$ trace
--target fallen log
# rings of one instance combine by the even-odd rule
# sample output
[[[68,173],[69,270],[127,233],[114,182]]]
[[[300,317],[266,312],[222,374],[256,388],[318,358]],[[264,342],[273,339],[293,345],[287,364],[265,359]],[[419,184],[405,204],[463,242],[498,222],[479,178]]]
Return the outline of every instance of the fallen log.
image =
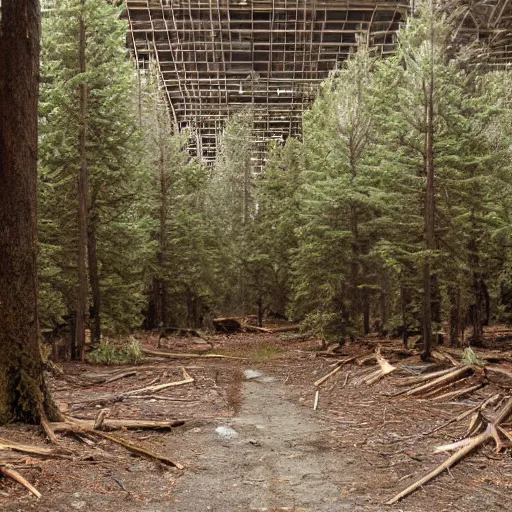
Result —
[[[454,357],[448,353],[439,351],[433,351],[432,353],[432,357],[437,360],[443,362],[448,362],[452,364],[453,366],[457,366],[459,365],[458,361],[454,359]]]
[[[154,385],[127,391],[123,393],[124,396],[128,396],[134,394],[138,394],[148,392],[153,392],[162,390],[171,387],[175,387],[195,382],[194,381],[194,378],[190,376],[184,368],[182,368],[184,379],[180,381],[176,381],[168,383],[158,384],[160,385]]]
[[[451,419],[445,422],[441,425],[427,432],[423,433],[423,435],[429,435],[449,426],[451,424],[464,419],[477,411],[481,411],[487,407],[487,405],[494,403],[498,401],[501,395],[499,394],[495,394],[485,400],[481,403]]]
[[[457,390],[433,397],[432,400],[438,401],[441,400],[451,400],[471,393],[485,386],[485,383],[479,383],[472,386]]]
[[[119,438],[101,431],[95,430],[72,419],[68,422],[63,424],[67,427],[65,431],[76,433],[94,435],[108,440],[123,447],[133,453],[143,456],[152,460],[155,460],[174,467],[181,470],[185,468],[183,465],[157,453],[151,451]]]
[[[314,384],[314,386],[319,386],[331,377],[340,371],[345,364],[354,360],[355,358],[356,357],[352,357],[338,362],[336,368],[324,376],[317,380]]]
[[[506,376],[510,379],[512,379],[512,369],[506,368],[502,366],[485,365],[485,370],[491,372]]]
[[[145,429],[164,430],[169,430],[173,428],[184,424],[183,420],[166,421],[154,420],[114,419],[104,418],[101,428],[104,430],[141,430]],[[51,423],[52,427],[55,432],[65,432],[69,430],[70,423],[87,430],[94,430],[95,421],[77,418],[73,418],[68,421]]]
[[[381,380],[384,376],[389,374],[397,370],[398,368],[392,365],[382,356],[380,352],[380,348],[378,348],[376,352],[375,356],[380,367],[381,368],[369,376],[366,381],[366,385],[371,385]]]
[[[1,438],[0,439],[0,451],[9,450],[25,453],[33,455],[50,456],[61,456],[56,449],[52,449],[48,448],[40,447],[33,445],[29,445],[21,444]]]
[[[215,330],[219,332],[230,333],[241,332],[242,328],[241,322],[237,319],[233,317],[227,317],[223,318],[219,318],[213,319],[213,323]]]
[[[402,378],[397,384],[399,386],[408,386],[418,384],[429,381],[433,379],[447,374],[453,372],[453,368],[449,368],[447,369],[438,371],[426,374],[419,376]]]
[[[240,323],[241,329],[247,332],[259,333],[272,334],[274,331],[272,329],[255,326],[248,324],[242,323],[241,325]]]
[[[435,387],[431,390],[427,392],[417,395],[418,398],[425,399],[429,399],[438,395],[438,394],[447,392],[447,390],[453,390],[454,385],[459,385],[463,384],[467,381],[471,380],[474,377],[471,375],[467,375],[469,376],[462,377],[453,381],[450,381],[446,383],[441,384]]]
[[[422,385],[413,388],[405,392],[406,396],[411,396],[424,393],[438,387],[453,381],[457,380],[465,374],[471,370],[471,366],[463,366],[453,370],[449,373],[445,375],[439,377]]]
[[[247,358],[243,358],[239,357],[223,355],[219,354],[203,354],[181,353],[176,353],[157,351],[147,349],[143,349],[142,352],[147,355],[175,359],[198,358],[209,358],[241,360],[247,360]]]
[[[133,370],[126,371],[125,369],[121,371],[115,372],[107,374],[91,374],[81,376],[88,381],[87,385],[93,385],[106,384],[114,382],[128,377],[137,375],[137,371]]]

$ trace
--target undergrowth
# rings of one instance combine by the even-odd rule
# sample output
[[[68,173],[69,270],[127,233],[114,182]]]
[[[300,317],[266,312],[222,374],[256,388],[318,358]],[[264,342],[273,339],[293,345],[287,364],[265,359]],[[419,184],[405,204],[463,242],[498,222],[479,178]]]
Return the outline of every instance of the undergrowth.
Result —
[[[275,344],[269,343],[248,344],[244,343],[237,346],[234,346],[227,348],[215,350],[215,353],[218,354],[247,359],[253,363],[262,363],[277,357],[283,353],[283,348]]]
[[[483,366],[485,362],[481,360],[470,347],[464,349],[461,362],[466,365],[470,365]]]
[[[252,347],[248,352],[246,357],[254,363],[264,362],[279,356],[283,352],[282,348],[275,345],[267,344],[263,344]]]
[[[98,347],[89,353],[86,357],[88,361],[92,363],[109,365],[118,364],[128,364],[139,363],[145,358],[140,343],[133,338],[115,340],[108,338],[102,340]]]

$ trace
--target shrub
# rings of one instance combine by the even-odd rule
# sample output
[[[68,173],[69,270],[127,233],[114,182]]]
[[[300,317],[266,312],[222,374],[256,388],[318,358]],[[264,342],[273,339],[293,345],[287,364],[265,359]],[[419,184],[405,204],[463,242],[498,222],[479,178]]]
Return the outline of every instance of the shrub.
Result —
[[[144,357],[140,343],[132,337],[121,340],[115,340],[107,338],[103,339],[96,349],[90,352],[87,356],[87,360],[92,363],[109,365],[116,364],[129,364],[138,363],[142,361]]]

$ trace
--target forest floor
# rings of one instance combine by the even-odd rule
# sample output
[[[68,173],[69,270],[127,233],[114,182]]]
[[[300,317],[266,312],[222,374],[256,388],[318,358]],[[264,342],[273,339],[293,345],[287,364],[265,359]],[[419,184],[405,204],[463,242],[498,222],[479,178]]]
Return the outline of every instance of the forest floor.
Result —
[[[376,367],[347,366],[321,386],[318,409],[313,411],[315,392],[313,382],[331,370],[332,359],[316,356],[317,341],[298,342],[273,334],[241,334],[229,336],[213,336],[214,351],[248,359],[151,359],[133,367],[136,374],[109,384],[79,385],[77,379],[114,371],[113,367],[100,367],[87,364],[64,364],[65,376],[53,380],[52,385],[60,406],[75,417],[93,419],[101,408],[109,408],[109,418],[182,419],[185,424],[170,431],[125,431],[117,435],[183,463],[185,470],[171,468],[134,456],[103,439],[88,447],[71,436],[58,435],[62,445],[74,451],[73,457],[61,459],[26,457],[14,467],[43,494],[39,500],[9,479],[0,479],[0,510],[7,512],[61,512],[76,511],[127,512],[344,511],[350,512],[377,511],[429,512],[458,511],[509,511],[512,494],[512,460],[510,451],[496,455],[491,444],[483,446],[454,467],[397,504],[388,507],[384,502],[442,462],[447,454],[434,454],[434,448],[461,436],[467,424],[456,424],[427,437],[425,432],[473,406],[490,391],[453,402],[432,401],[389,397],[398,388],[390,376],[369,387],[358,379]],[[182,366],[195,379],[193,383],[160,391],[157,398],[110,399],[122,391],[182,379]],[[39,429],[11,424],[0,429],[0,437],[22,443],[45,445]],[[166,340],[166,344],[171,350],[193,350],[197,340]],[[362,353],[361,345],[342,348],[346,355]],[[154,349],[157,340],[146,336],[144,344]]]

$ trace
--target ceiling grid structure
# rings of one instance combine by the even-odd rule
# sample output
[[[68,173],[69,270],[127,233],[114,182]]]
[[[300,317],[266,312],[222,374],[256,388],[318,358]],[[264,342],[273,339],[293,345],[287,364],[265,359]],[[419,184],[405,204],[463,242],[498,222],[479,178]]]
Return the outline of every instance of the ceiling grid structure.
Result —
[[[257,166],[263,163],[269,141],[301,136],[303,112],[313,100],[321,82],[357,48],[359,38],[363,37],[379,56],[391,55],[395,49],[396,33],[406,16],[420,0],[125,0],[130,33],[128,43],[139,68],[146,68],[150,60],[157,62],[161,80],[174,122],[181,131],[188,130],[191,135],[191,150],[208,162],[213,162],[226,119],[244,108],[252,109],[254,117],[254,159]],[[447,0],[443,3],[456,24],[458,37],[464,44],[479,39],[485,43],[485,60],[492,66],[503,66],[512,61],[512,0]]]

